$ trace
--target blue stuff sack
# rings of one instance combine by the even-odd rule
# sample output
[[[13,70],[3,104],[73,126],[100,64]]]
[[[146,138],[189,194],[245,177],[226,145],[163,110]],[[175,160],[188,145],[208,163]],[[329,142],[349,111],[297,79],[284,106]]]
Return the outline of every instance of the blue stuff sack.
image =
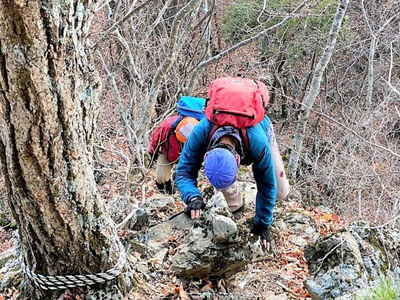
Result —
[[[206,99],[202,98],[195,97],[189,96],[181,96],[177,104],[176,110],[181,116],[188,117],[192,117],[197,119],[198,120],[202,119],[204,115],[204,111],[206,102]]]

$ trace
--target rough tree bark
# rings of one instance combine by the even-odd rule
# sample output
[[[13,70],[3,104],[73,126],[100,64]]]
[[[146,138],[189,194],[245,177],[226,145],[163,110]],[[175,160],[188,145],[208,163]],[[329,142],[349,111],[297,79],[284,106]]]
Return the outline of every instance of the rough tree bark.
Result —
[[[92,171],[92,156],[98,101],[101,85],[86,49],[86,37],[90,25],[91,1],[22,0],[16,1],[0,0],[0,162],[8,190],[8,203],[18,226],[23,258],[29,269],[37,274],[50,275],[87,274],[103,272],[115,266],[122,252],[113,222],[105,211],[104,204],[98,194]],[[25,293],[25,299],[54,299],[60,292],[39,291],[31,284]]]

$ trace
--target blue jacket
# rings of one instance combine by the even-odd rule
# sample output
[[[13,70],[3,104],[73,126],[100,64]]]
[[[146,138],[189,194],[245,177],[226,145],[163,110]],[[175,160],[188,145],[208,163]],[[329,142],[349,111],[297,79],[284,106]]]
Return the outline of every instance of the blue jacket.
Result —
[[[257,187],[256,206],[256,213],[254,222],[260,225],[266,226],[271,224],[273,220],[273,208],[274,210],[277,194],[277,181],[275,173],[275,168],[271,154],[270,143],[268,138],[268,134],[271,123],[269,118],[265,117],[260,123],[247,129],[247,133],[249,141],[249,147],[248,152],[249,158],[252,163],[252,168]],[[200,122],[193,130],[180,155],[179,161],[177,165],[176,176],[176,183],[182,199],[186,204],[193,196],[202,196],[197,186],[197,181],[198,173],[201,167],[206,150],[207,152],[209,130],[210,131],[213,125],[207,118],[203,118]]]

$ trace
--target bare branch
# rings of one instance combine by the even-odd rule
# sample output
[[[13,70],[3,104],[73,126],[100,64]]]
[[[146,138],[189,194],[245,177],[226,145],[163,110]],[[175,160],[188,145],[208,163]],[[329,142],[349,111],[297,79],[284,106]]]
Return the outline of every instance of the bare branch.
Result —
[[[257,18],[257,21],[260,25],[260,22],[261,24],[260,19],[264,12],[266,8],[267,0],[263,0],[263,6],[262,10]]]
[[[377,36],[373,35],[371,40],[369,53],[368,68],[368,82],[367,99],[366,101],[369,106],[373,105],[372,104],[373,89],[374,79],[374,61],[376,45],[377,41],[376,42],[376,37]]]
[[[107,33],[108,33],[117,26],[121,25],[123,23],[130,18],[133,14],[137,12],[143,8],[147,5],[151,3],[154,0],[148,0],[136,7],[132,7],[136,4],[137,0],[133,2],[129,11],[122,19],[116,22],[109,28],[104,32]]]
[[[284,18],[278,23],[258,33],[252,37],[251,37],[240,42],[212,57],[200,63],[196,68],[196,70],[198,70],[206,66],[211,63],[216,61],[227,55],[240,48],[258,39],[269,32],[277,28],[278,28],[284,24],[289,20],[293,18],[293,14],[302,8],[309,1],[307,0],[306,0],[296,8],[294,10],[292,13]]]
[[[392,150],[379,144],[371,142],[359,134],[353,129],[343,124],[336,120],[332,117],[326,114],[319,111],[313,110],[315,109],[309,108],[310,112],[317,114],[337,125],[345,129],[361,140],[367,144],[385,151],[396,157],[400,158],[400,154],[395,152]],[[295,99],[288,98],[290,101],[300,105],[304,106],[304,104],[294,100]]]
[[[393,65],[393,42],[391,42],[390,47],[390,64],[389,69],[388,80],[386,81],[389,86],[396,94],[400,96],[400,91],[395,88],[392,84],[391,81]]]

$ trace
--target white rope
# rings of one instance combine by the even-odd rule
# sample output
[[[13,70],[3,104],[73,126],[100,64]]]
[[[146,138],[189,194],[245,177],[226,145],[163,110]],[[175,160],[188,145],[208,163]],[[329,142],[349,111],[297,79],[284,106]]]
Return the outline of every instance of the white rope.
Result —
[[[55,290],[79,287],[88,286],[92,285],[106,282],[114,279],[120,275],[124,266],[126,262],[126,253],[121,243],[120,243],[120,256],[115,266],[109,270],[100,273],[77,275],[58,275],[54,276],[37,274],[31,271],[25,263],[21,255],[21,266],[22,270],[27,276],[35,285],[41,289],[46,290]]]

